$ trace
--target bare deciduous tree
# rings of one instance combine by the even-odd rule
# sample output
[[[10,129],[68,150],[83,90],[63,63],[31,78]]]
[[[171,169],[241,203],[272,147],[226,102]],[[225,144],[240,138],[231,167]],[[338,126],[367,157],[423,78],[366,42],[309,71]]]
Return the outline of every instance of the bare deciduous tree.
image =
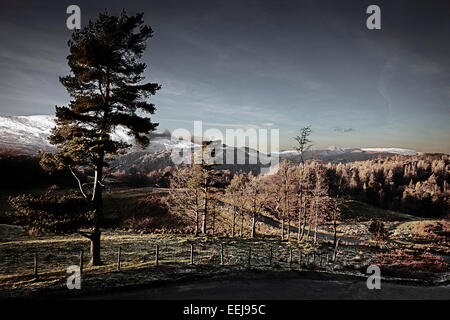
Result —
[[[298,241],[301,241],[304,235],[304,230],[306,222],[306,203],[305,194],[303,193],[304,187],[304,182],[303,184],[304,176],[305,164],[304,153],[312,147],[311,140],[308,139],[311,133],[311,129],[310,126],[306,126],[300,129],[300,134],[293,138],[297,141],[298,145],[296,149],[299,152],[301,165],[300,168],[299,182],[298,195]],[[301,229],[302,217],[302,213],[304,218],[304,223]]]
[[[244,209],[246,205],[247,199],[245,195],[246,184],[248,183],[248,176],[244,173],[240,172],[235,174],[226,189],[225,193],[225,197],[231,201],[232,211],[231,235],[233,238],[236,234],[236,218],[243,216]]]
[[[259,214],[261,213],[263,205],[265,200],[264,196],[261,192],[261,177],[257,176],[253,176],[250,172],[249,176],[249,180],[247,188],[247,196],[249,197],[251,216],[252,216],[251,229],[251,238],[254,238],[256,235],[256,224],[258,220]]]
[[[171,191],[171,201],[174,208],[176,210],[184,212],[194,215],[194,233],[197,237],[199,233],[199,218],[202,210],[201,206],[202,196],[200,180],[189,166],[185,168],[181,168],[174,170],[170,181]]]

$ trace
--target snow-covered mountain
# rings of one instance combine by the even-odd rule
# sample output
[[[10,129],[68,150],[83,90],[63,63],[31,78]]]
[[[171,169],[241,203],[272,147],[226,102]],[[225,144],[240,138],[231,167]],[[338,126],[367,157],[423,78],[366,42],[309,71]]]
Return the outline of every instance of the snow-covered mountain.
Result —
[[[343,154],[356,153],[385,153],[401,155],[416,155],[421,153],[414,150],[391,147],[377,148],[360,148],[356,147],[352,148],[342,148],[334,146],[331,146],[326,149],[315,149],[306,151],[304,155],[306,159],[307,158],[316,157],[331,156]],[[282,157],[298,156],[299,152],[295,150],[288,150],[277,153]]]
[[[17,148],[27,154],[33,154],[40,150],[51,151],[56,149],[47,141],[54,124],[54,116],[44,115],[34,115],[32,116],[0,116],[0,145]],[[144,150],[137,150],[132,147],[128,153],[114,160],[115,164],[122,170],[126,170],[132,166],[139,170],[148,171],[163,168],[168,165],[174,165],[173,150],[200,149],[199,142],[176,138],[167,133],[152,134],[150,145]],[[379,156],[400,155],[414,155],[419,153],[413,150],[389,147],[390,148],[341,148],[333,146],[326,149],[312,150],[305,151],[304,159],[314,158],[329,162],[347,162],[371,159]],[[250,168],[256,172],[255,168],[261,168],[261,164],[269,164],[273,158],[289,158],[296,162],[300,160],[298,151],[290,150],[265,154],[251,148],[241,147],[236,148],[228,146],[219,141],[214,141],[213,144],[222,148],[216,148],[223,156],[224,161],[231,155],[234,159],[233,163],[242,164],[248,164],[246,168]],[[133,138],[129,136],[123,127],[118,127],[113,134],[113,138],[133,144]],[[233,165],[224,165],[224,167],[231,169]]]
[[[342,148],[331,146],[327,149],[315,149],[306,151],[304,155],[305,159],[316,157],[333,156],[352,153],[384,153],[402,155],[413,155],[420,154],[420,152],[408,149],[396,148],[391,147],[383,148]],[[280,157],[286,157],[299,156],[299,152],[295,150],[290,150],[284,151],[278,153]]]
[[[414,150],[397,148],[389,147],[391,148],[363,148],[360,150],[367,152],[376,152],[387,153],[403,155],[415,155],[420,153]]]
[[[51,128],[54,127],[54,117],[46,115],[35,115],[31,116],[0,116],[0,145],[4,145],[21,149],[22,152],[27,153],[34,153],[39,150],[52,150],[54,147],[50,145],[47,139],[50,133]]]
[[[48,115],[33,115],[31,116],[0,116],[0,145],[12,147],[20,149],[24,153],[29,154],[33,154],[40,150],[49,151],[54,151],[56,148],[47,141],[52,129],[55,125],[55,117]],[[153,153],[160,152],[175,147],[186,147],[192,144],[187,141],[181,141],[177,139],[173,139],[166,134],[156,134],[152,139],[152,143],[145,151],[149,153]],[[113,134],[113,139],[120,140],[133,145],[133,137],[128,135],[125,128],[118,126]]]

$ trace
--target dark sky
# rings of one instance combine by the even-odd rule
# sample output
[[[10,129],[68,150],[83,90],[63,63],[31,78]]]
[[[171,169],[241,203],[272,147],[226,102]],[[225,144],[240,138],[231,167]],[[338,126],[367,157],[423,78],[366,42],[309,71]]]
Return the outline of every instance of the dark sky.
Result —
[[[334,145],[342,147],[404,147],[421,151],[450,152],[450,36],[450,1],[316,1],[213,1],[151,1],[14,1],[1,1],[0,9],[0,115],[54,114],[54,105],[66,105],[69,99],[63,87],[59,84],[58,77],[69,72],[65,59],[68,53],[67,41],[72,33],[66,27],[66,7],[71,4],[80,5],[83,26],[106,8],[116,15],[124,8],[131,14],[143,10],[146,23],[156,32],[149,42],[144,59],[149,64],[148,79],[162,84],[163,88],[152,100],[158,108],[153,120],[160,123],[159,129],[192,128],[192,120],[203,120],[205,128],[280,128],[281,148],[288,148],[294,145],[292,137],[299,128],[308,124],[312,125],[315,147]],[[366,9],[371,3],[381,7],[381,30],[367,30],[366,25]]]

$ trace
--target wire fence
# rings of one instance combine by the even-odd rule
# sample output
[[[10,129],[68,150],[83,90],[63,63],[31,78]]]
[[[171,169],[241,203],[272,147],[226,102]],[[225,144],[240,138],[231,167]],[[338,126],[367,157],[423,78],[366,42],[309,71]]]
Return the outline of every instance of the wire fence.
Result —
[[[192,244],[188,245],[177,246],[169,245],[155,245],[153,251],[146,256],[146,261],[152,261],[154,265],[186,264],[195,265],[237,265],[257,268],[260,267],[286,267],[303,266],[321,268],[325,268],[333,266],[337,262],[333,251],[319,251],[305,252],[298,248],[292,247],[267,246],[250,246],[252,245],[237,247],[224,244]],[[127,256],[125,249],[121,247],[120,258],[117,252],[117,259],[123,262],[134,262],[135,260],[130,252]]]
[[[339,263],[343,253],[338,253],[337,247],[319,248],[306,250],[294,245],[265,244],[207,243],[200,242],[172,243],[157,243],[153,242],[141,243],[134,241],[110,244],[101,250],[101,259],[104,265],[120,269],[140,266],[203,265],[242,266],[252,268],[317,268],[328,269]],[[66,269],[70,265],[79,265],[81,269],[85,268],[89,261],[89,249],[79,244],[64,249],[58,248],[49,249],[35,247],[22,254],[4,251],[0,253],[9,261],[2,260],[0,275],[17,274],[32,274],[36,276],[40,273]]]

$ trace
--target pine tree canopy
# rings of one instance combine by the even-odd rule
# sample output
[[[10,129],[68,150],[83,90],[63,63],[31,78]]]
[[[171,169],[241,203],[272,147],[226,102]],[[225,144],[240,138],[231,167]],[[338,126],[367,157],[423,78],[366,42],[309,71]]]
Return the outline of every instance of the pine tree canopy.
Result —
[[[153,114],[155,110],[154,104],[148,102],[148,98],[161,88],[158,83],[144,83],[144,72],[147,66],[141,59],[146,47],[146,41],[152,36],[153,30],[144,24],[142,12],[130,17],[124,10],[119,16],[112,16],[105,12],[101,14],[95,22],[90,21],[87,26],[74,32],[68,43],[70,53],[67,58],[71,73],[65,77],[60,77],[60,81],[72,98],[68,106],[56,107],[56,124],[49,141],[59,147],[59,151],[54,157],[59,165],[82,165],[86,164],[107,165],[103,161],[105,155],[115,155],[124,151],[130,145],[113,139],[111,134],[118,125],[127,129],[129,136],[134,136],[136,143],[143,148],[149,144],[148,134],[156,129],[158,123],[152,123],[149,117],[141,116],[145,114]]]

